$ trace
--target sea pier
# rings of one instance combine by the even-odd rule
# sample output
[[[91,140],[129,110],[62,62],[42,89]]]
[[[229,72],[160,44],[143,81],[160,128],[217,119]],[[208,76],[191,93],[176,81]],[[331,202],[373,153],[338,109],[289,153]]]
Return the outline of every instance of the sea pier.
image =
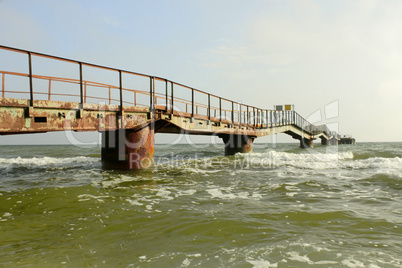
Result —
[[[259,108],[232,100],[163,78],[49,55],[0,45],[0,51],[5,58],[22,57],[26,60],[25,71],[14,71],[14,61],[9,61],[10,70],[0,70],[1,83],[0,114],[0,134],[5,135],[29,133],[40,133],[54,131],[97,131],[102,133],[102,162],[105,167],[124,169],[140,169],[152,166],[154,150],[154,133],[181,133],[195,135],[215,135],[222,139],[225,146],[225,155],[250,152],[255,138],[278,133],[285,133],[300,141],[300,147],[305,148],[313,147],[313,140],[321,139],[321,145],[354,144],[354,138],[341,136],[324,125],[314,126],[293,109],[291,105],[280,105],[273,109]],[[101,72],[96,77],[95,72]]]

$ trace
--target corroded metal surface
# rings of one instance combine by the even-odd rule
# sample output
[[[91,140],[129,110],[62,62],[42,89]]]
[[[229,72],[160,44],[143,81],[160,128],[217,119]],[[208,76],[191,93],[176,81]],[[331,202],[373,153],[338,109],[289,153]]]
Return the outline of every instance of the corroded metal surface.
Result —
[[[153,124],[151,124],[136,130],[124,129],[102,132],[102,164],[106,168],[130,170],[143,169],[153,166],[154,144],[154,129]]]
[[[8,99],[2,98],[0,101],[0,134],[31,133],[39,132],[60,131],[70,130],[79,131],[100,131],[115,130],[121,128],[134,129],[150,122],[149,113],[149,109],[145,108],[136,108],[126,109],[123,114],[121,113],[116,105],[86,105],[81,109],[79,103],[47,101],[42,100],[34,102],[35,107],[30,107],[28,101],[16,99]]]

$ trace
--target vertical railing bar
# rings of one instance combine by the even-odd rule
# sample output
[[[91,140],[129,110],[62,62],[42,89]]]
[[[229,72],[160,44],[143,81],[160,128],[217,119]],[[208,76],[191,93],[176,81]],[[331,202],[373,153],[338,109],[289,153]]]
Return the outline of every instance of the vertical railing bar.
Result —
[[[153,110],[153,78],[154,77],[150,76],[150,111],[152,114]]]
[[[2,96],[4,99],[5,95],[5,73],[3,73],[2,76]]]
[[[109,105],[111,105],[111,88],[109,85]]]
[[[284,122],[284,125],[286,125],[287,117],[286,118],[287,114],[287,111],[285,110],[283,111],[284,117],[283,115],[284,119],[283,118]]]
[[[222,108],[221,101],[221,97],[219,97],[219,104],[220,118],[220,122],[222,122]]]
[[[241,107],[242,109],[242,105],[243,104],[239,103],[239,119],[240,129],[242,129],[242,119],[241,121],[242,117],[242,111]]]
[[[138,92],[134,91],[134,106],[137,106],[137,102],[136,97],[137,93]]]
[[[53,80],[49,79],[49,83],[48,96],[48,101],[52,100],[51,99],[51,81]]]
[[[208,94],[208,114],[207,112],[208,116],[208,120],[212,119],[211,118],[211,113],[210,108],[211,110],[210,101],[210,94]]]
[[[79,66],[80,80],[80,100],[81,108],[83,108],[84,101],[83,92],[83,77],[82,62],[79,62]]]
[[[273,113],[271,109],[270,111],[270,125],[272,129],[273,125],[273,121],[272,114]]]
[[[174,106],[174,95],[173,82],[171,82],[171,114],[173,114]]]
[[[152,94],[152,111],[154,114],[155,110],[155,107],[157,103],[156,96],[156,88],[155,77],[153,77],[152,81],[153,79]]]
[[[258,129],[259,121],[259,110],[260,109],[256,108],[256,126]]]
[[[166,78],[165,83],[165,110],[167,113],[168,109],[168,82]]]
[[[33,86],[32,69],[32,57],[31,52],[28,52],[29,64],[29,78],[30,94],[30,106],[33,107],[34,94],[33,93]]]
[[[122,82],[123,84],[122,77],[122,72],[123,71],[119,70],[119,85],[120,101],[120,111],[122,115],[123,109],[123,87]],[[123,121],[122,119],[122,123],[123,125]]]
[[[232,108],[231,115],[232,127],[234,127],[234,103],[232,100]]]
[[[191,91],[192,89],[192,104],[191,102],[192,108],[191,117],[194,117],[194,90],[192,87]]]
[[[253,119],[254,129],[256,127],[256,123],[255,112],[255,107],[253,107]]]
[[[260,109],[257,108],[257,126],[261,125],[260,124]]]
[[[246,108],[247,112],[247,121],[246,126],[247,124],[247,130],[249,128],[250,118],[249,110],[249,106],[247,104]]]
[[[85,80],[84,85],[84,103],[86,103],[87,97],[87,83]]]

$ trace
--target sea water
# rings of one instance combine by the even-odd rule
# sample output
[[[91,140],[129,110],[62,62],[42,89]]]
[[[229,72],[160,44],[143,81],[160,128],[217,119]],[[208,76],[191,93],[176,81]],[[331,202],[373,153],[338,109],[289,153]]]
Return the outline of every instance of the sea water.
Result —
[[[355,145],[317,146],[313,149],[300,149],[297,144],[254,144],[254,153],[223,157],[223,147],[204,144],[192,145],[155,145],[155,168],[135,172],[102,170],[99,147],[55,146],[0,146],[0,267],[402,267],[402,143],[359,143]]]

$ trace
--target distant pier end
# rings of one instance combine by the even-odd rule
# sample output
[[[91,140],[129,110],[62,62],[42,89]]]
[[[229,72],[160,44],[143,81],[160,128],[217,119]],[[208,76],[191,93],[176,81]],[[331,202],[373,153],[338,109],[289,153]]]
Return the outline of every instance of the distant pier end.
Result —
[[[344,135],[343,137],[342,135],[339,141],[339,144],[355,144],[355,138],[351,137],[353,136],[348,135]]]

